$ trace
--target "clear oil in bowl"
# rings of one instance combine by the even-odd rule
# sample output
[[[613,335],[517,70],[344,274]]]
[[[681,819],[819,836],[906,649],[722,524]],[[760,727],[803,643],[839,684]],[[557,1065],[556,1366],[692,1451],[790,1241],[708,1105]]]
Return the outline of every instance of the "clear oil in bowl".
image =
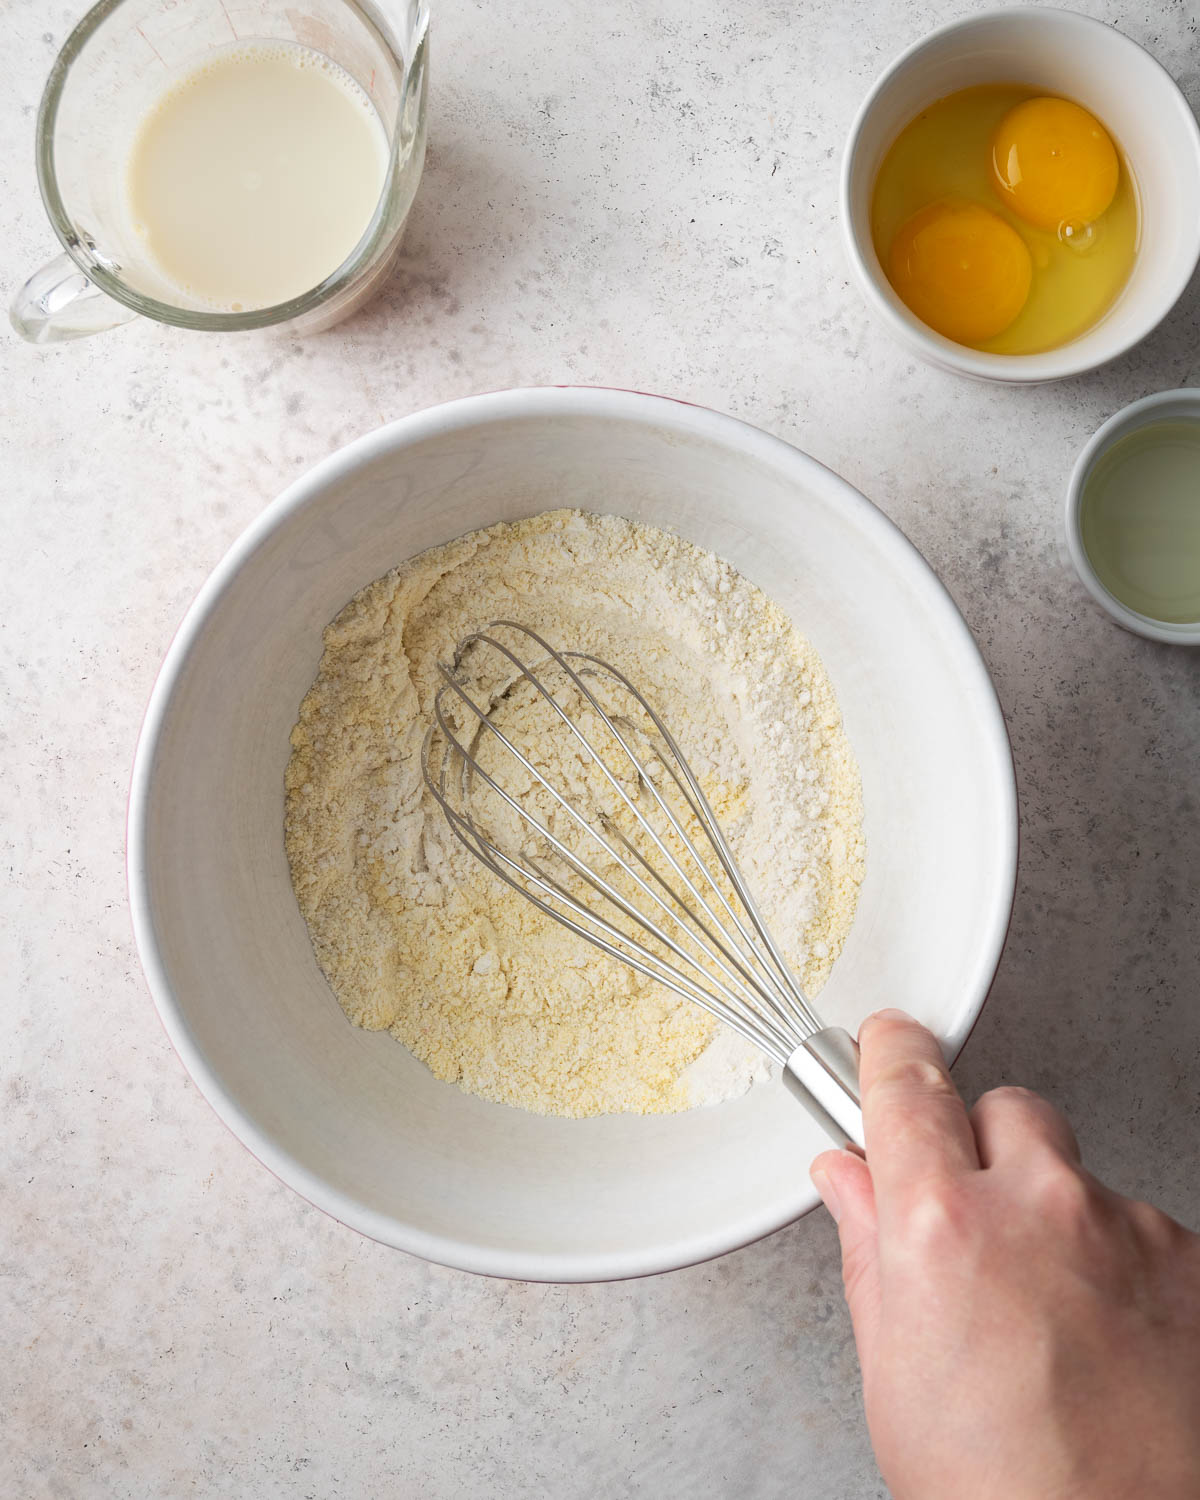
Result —
[[[1081,543],[1100,582],[1119,603],[1151,620],[1177,624],[1200,623],[1200,421],[1174,419],[1149,423],[1123,436],[1100,456],[1085,481],[1080,502]]]

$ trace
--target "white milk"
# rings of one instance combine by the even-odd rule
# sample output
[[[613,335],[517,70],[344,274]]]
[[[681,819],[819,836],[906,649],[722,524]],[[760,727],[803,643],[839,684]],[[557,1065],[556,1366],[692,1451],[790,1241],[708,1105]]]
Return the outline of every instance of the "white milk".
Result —
[[[386,131],[366,94],[344,70],[320,53],[288,42],[248,42],[217,55],[175,81],[139,122],[129,156],[126,183],[128,209],[135,235],[162,276],[185,295],[220,311],[241,311],[275,305],[315,287],[347,258],[366,228],[380,198],[388,163]]]

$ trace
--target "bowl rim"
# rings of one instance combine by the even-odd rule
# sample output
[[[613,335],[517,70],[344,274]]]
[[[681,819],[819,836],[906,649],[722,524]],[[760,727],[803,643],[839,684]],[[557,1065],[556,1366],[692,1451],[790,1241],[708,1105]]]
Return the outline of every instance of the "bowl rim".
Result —
[[[1098,576],[1084,547],[1081,529],[1081,508],[1086,481],[1099,458],[1124,436],[1165,416],[1167,409],[1191,409],[1191,419],[1200,420],[1200,388],[1182,387],[1154,393],[1128,404],[1115,412],[1096,430],[1081,450],[1073,466],[1066,489],[1065,504],[1066,545],[1071,561],[1080,580],[1094,600],[1119,624],[1129,631],[1155,641],[1178,645],[1200,645],[1200,620],[1189,622],[1161,621],[1130,608],[1108,590]]]
[[[246,1148],[281,1181],[336,1220],[372,1239],[452,1269],[524,1281],[567,1283],[619,1280],[684,1268],[748,1245],[800,1218],[820,1201],[801,1164],[790,1201],[738,1219],[721,1230],[662,1242],[651,1250],[591,1253],[528,1252],[484,1246],[422,1230],[330,1186],[244,1114],[194,1038],[166,968],[155,929],[147,852],[147,810],[155,775],[160,739],[175,691],[190,657],[234,577],[265,540],[345,475],[391,449],[512,418],[554,418],[566,415],[628,420],[705,438],[787,473],[845,506],[906,563],[909,575],[965,672],[976,679],[975,708],[991,746],[1000,818],[996,900],[981,933],[973,972],[963,990],[971,997],[958,1025],[940,1038],[951,1061],[958,1055],[981,1012],[999,964],[1015,898],[1018,821],[1012,750],[999,701],[981,652],[949,592],[912,542],[887,516],[847,481],[788,442],[736,418],[677,398],[609,387],[547,386],[519,388],[459,398],[399,418],[339,448],[292,482],[257,516],[228,549],[191,602],[170,644],[150,694],[133,761],[126,831],[127,880],[134,939],[159,1018],[185,1069],[214,1112]]]
[[[920,36],[887,65],[871,86],[855,114],[842,155],[838,202],[844,252],[866,301],[899,343],[937,368],[973,378],[1011,385],[1035,384],[1077,376],[1099,368],[1129,352],[1166,319],[1186,289],[1200,261],[1200,232],[1186,267],[1174,281],[1164,285],[1154,311],[1139,328],[1111,346],[1079,358],[1080,346],[1102,327],[1103,319],[1076,339],[1057,348],[1030,355],[1004,355],[975,350],[958,344],[929,328],[903,305],[885,280],[872,244],[864,248],[851,211],[852,184],[864,126],[880,97],[931,43],[956,33],[966,33],[997,21],[1019,19],[1024,26],[1068,25],[1093,38],[1104,34],[1104,45],[1122,46],[1142,55],[1157,74],[1164,99],[1178,115],[1181,128],[1189,138],[1198,182],[1200,178],[1200,125],[1176,81],[1159,60],[1132,37],[1096,18],[1058,7],[1018,6],[993,9],[954,19]]]

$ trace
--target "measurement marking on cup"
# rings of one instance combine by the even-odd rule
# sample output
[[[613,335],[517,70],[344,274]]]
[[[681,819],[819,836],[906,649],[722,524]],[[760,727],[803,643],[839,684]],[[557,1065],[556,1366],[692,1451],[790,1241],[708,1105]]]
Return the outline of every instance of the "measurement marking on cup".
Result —
[[[136,25],[135,29],[149,47],[161,64],[166,67],[165,61],[154,45],[145,34],[140,25]]]

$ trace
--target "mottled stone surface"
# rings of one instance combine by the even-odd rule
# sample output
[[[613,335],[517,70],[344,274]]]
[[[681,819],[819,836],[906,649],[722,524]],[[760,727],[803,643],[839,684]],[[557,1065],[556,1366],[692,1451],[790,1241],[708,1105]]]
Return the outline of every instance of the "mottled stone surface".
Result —
[[[865,1437],[833,1230],[822,1213],[718,1263],[635,1284],[565,1288],[492,1283],[430,1267],[358,1238],[276,1183],[218,1122],[183,1073],[156,1020],[129,935],[121,844],[131,752],[154,672],[184,607],[229,543],[284,484],[332,448],[398,414],[460,394],[532,382],[593,382],[668,392],[736,413],[802,446],[856,482],[907,531],[949,585],[988,656],[1012,732],[1022,803],[1022,869],[1011,937],[993,996],[957,1070],[967,1093],[1015,1079],[1045,1090],[1072,1112],[1091,1163],[1115,1182],[1199,1223],[1198,657],[1125,636],[1090,607],[1057,558],[1059,500],[1074,452],[1100,420],[1126,401],[1200,376],[1197,289],[1142,348],[1098,375],[1024,392],[967,383],[917,365],[874,326],[846,278],[835,221],[837,157],[854,108],[886,59],[963,5],[779,0],[437,3],[430,158],[401,270],[379,301],[342,328],[303,344],[264,335],[225,341],[143,325],[40,353],[0,334],[4,595],[0,634],[0,1056],[5,1114],[0,1151],[0,1490],[16,1496],[416,1496],[428,1500],[657,1495],[875,1500],[884,1494]],[[46,69],[79,9],[56,0],[8,0],[0,17],[0,265],[8,288],[53,248],[33,178],[33,120]],[[1083,5],[1148,44],[1198,99],[1195,32],[1185,7]]]

